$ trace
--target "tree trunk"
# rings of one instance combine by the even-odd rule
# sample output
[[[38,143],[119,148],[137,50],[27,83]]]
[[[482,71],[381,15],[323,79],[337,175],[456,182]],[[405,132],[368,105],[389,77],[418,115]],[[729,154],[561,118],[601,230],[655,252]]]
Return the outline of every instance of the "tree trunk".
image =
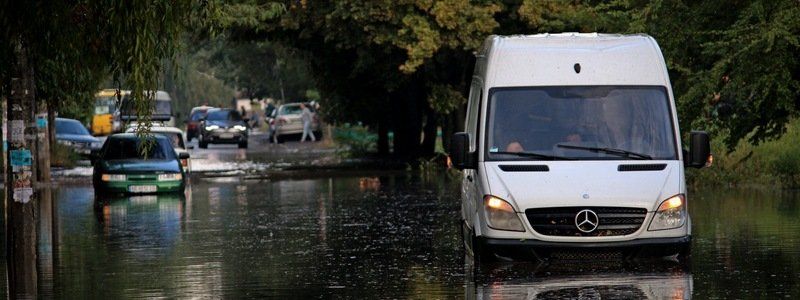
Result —
[[[378,135],[377,148],[379,156],[387,156],[389,153],[388,130],[386,122],[379,119],[377,127]]]
[[[426,106],[426,117],[425,124],[423,128],[423,133],[424,137],[421,145],[420,154],[423,157],[430,157],[434,156],[437,137],[438,121],[437,115],[435,111],[428,106]]]
[[[47,127],[49,143],[51,145],[55,145],[56,141],[55,122],[56,114],[55,107],[55,103],[51,103],[47,105]]]
[[[6,252],[9,295],[13,298],[37,298],[36,205],[39,195],[35,188],[37,173],[36,128],[34,114],[36,108],[35,97],[34,74],[27,57],[27,51],[24,41],[20,38],[14,41],[14,56],[16,60],[12,69],[10,94],[8,96],[7,111],[8,153],[6,157],[5,203],[6,207]]]
[[[37,170],[37,181],[44,184],[49,184],[51,179],[50,168],[51,164],[50,155],[50,142],[48,126],[48,108],[50,105],[45,101],[39,101],[38,113],[36,116],[36,127],[37,131],[36,138],[36,148],[38,149]]]

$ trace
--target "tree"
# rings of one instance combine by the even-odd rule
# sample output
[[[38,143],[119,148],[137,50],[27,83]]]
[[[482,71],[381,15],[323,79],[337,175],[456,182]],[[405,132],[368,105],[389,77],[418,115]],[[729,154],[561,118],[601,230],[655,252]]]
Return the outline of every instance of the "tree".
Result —
[[[6,191],[8,255],[10,273],[10,295],[22,297],[35,297],[35,289],[30,290],[30,283],[35,281],[35,269],[25,265],[35,260],[35,237],[34,207],[40,197],[36,186],[42,169],[49,169],[49,164],[38,165],[37,144],[48,143],[38,135],[46,130],[35,121],[35,113],[39,111],[40,103],[49,103],[51,107],[93,100],[86,96],[94,93],[100,80],[110,74],[114,81],[123,83],[131,89],[144,124],[149,124],[149,105],[154,100],[146,98],[144,91],[156,89],[162,58],[169,58],[175,51],[175,42],[184,28],[194,22],[201,23],[203,19],[192,17],[205,11],[203,4],[187,0],[177,1],[98,1],[75,2],[55,1],[3,1],[0,6],[0,80],[3,84],[2,93],[7,100],[7,117],[4,121],[8,130],[8,150],[6,158]],[[140,133],[145,133],[150,127],[143,126]],[[14,281],[18,277],[25,280]]]
[[[232,39],[255,40],[271,39],[309,53],[311,69],[321,93],[324,112],[330,121],[349,122],[360,121],[377,128],[380,136],[379,149],[386,151],[388,129],[395,133],[394,153],[404,159],[432,154],[439,114],[433,109],[452,105],[433,105],[431,101],[459,102],[464,98],[448,97],[465,90],[471,71],[469,53],[480,45],[485,36],[498,26],[492,15],[500,10],[500,6],[492,3],[475,4],[466,0],[428,1],[300,1],[285,5],[270,1],[238,3],[221,9],[226,17],[220,18],[220,26],[226,29]],[[424,138],[420,140],[424,128]]]

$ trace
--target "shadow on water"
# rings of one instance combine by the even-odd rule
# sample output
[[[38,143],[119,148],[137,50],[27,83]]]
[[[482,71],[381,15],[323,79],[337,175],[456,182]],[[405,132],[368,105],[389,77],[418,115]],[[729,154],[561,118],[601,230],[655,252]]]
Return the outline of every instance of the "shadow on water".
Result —
[[[544,265],[523,262],[498,264],[476,271],[461,248],[458,224],[460,204],[458,183],[443,176],[398,175],[339,177],[269,181],[255,181],[230,178],[195,179],[185,195],[138,196],[96,200],[90,183],[62,185],[52,191],[52,201],[39,203],[35,273],[39,298],[174,298],[181,297],[224,298],[304,298],[326,296],[361,298],[466,298],[470,299],[507,298],[652,298],[656,299],[785,297],[800,296],[800,221],[800,194],[793,192],[774,192],[766,190],[694,190],[689,199],[693,220],[693,255],[690,267],[664,260],[631,262],[554,260]]]

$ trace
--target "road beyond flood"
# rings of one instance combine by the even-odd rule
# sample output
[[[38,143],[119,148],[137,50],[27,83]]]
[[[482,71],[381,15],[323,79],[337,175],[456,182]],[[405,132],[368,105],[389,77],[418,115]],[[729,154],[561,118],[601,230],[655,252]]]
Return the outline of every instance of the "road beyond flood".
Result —
[[[497,263],[477,270],[462,250],[459,232],[459,181],[444,175],[432,176],[417,172],[367,172],[280,178],[249,177],[232,169],[231,176],[194,176],[185,195],[136,196],[116,198],[96,197],[88,180],[68,180],[52,191],[53,201],[39,206],[41,219],[37,252],[39,297],[49,298],[330,298],[410,298],[427,299],[450,298],[484,299],[507,298],[653,299],[720,298],[791,298],[800,295],[800,222],[800,193],[749,189],[703,189],[690,191],[689,203],[693,228],[693,255],[689,265],[667,260],[625,262],[584,260],[553,261],[543,264],[529,262]],[[281,162],[269,154],[296,152],[300,160],[325,159],[318,153],[333,153],[320,146],[287,142],[281,152],[241,150],[224,146],[192,150],[196,168],[212,162],[244,162],[267,165]]]

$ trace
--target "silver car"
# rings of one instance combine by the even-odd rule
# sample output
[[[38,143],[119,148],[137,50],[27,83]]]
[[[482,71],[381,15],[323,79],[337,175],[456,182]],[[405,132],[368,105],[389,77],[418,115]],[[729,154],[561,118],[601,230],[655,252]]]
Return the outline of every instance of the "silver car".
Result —
[[[270,117],[269,125],[270,125],[271,140],[277,142],[284,140],[287,135],[298,135],[303,133],[303,125],[301,117],[302,113],[302,110],[299,103],[291,103],[289,104],[284,104],[275,109]],[[306,105],[314,115],[311,128],[318,141],[321,137],[320,122],[313,105]]]

